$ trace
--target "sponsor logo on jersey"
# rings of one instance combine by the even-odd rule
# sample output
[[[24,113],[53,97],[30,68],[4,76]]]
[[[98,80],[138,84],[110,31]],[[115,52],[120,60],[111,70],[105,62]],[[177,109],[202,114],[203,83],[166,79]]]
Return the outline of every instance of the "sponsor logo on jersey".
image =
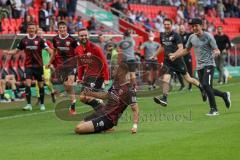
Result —
[[[39,48],[36,46],[26,46],[26,49],[31,50],[37,50]]]
[[[70,46],[70,41],[66,41],[66,45],[69,46]]]

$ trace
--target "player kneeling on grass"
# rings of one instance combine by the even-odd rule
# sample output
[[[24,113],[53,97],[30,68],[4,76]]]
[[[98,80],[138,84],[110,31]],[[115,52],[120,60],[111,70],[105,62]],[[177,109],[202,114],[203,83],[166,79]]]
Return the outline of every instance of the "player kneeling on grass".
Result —
[[[138,105],[136,101],[136,94],[133,86],[130,82],[126,77],[128,70],[128,66],[124,63],[118,67],[117,71],[115,71],[114,80],[112,87],[106,92],[93,92],[86,88],[85,89],[80,96],[80,98],[84,97],[87,101],[91,101],[92,97],[98,98],[100,99],[107,100],[106,104],[100,104],[94,113],[84,118],[84,120],[77,125],[75,129],[75,133],[80,134],[92,133],[96,133],[110,129],[114,126],[116,126],[119,119],[129,104],[133,112],[133,119],[134,125],[133,123],[132,133],[137,133],[138,113]]]

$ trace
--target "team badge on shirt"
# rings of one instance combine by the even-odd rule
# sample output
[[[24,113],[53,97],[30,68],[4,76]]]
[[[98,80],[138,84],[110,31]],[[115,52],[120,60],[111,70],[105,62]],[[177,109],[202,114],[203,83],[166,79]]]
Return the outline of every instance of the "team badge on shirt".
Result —
[[[34,41],[34,44],[37,45],[38,45],[38,41]]]
[[[87,56],[91,56],[91,54],[93,53],[89,52],[88,51]]]
[[[173,36],[170,36],[169,39],[171,41],[174,39]]]
[[[70,46],[70,41],[66,41],[66,45],[69,46]]]

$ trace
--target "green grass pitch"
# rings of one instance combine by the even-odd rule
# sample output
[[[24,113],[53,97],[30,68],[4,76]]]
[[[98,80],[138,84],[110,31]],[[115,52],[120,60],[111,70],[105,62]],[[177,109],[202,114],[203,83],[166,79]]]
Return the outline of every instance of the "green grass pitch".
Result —
[[[60,120],[53,114],[54,106],[47,97],[47,111],[42,112],[35,106],[32,112],[24,112],[20,109],[26,104],[23,102],[4,104],[0,104],[0,160],[46,160],[50,159],[55,160],[78,160],[82,159],[93,160],[114,160],[112,159],[123,160],[129,159],[144,160],[152,159],[173,160],[179,159],[190,160],[240,160],[240,86],[239,79],[230,82],[228,85],[215,86],[221,90],[231,91],[232,107],[229,111],[226,109],[223,101],[217,97],[217,102],[220,116],[214,117],[208,117],[204,115],[209,111],[207,103],[202,102],[200,94],[196,88],[192,91],[172,92],[169,96],[169,103],[168,107],[164,108],[154,103],[151,97],[143,97],[138,99],[140,108],[140,121],[137,134],[132,135],[130,131],[132,126],[131,115],[131,110],[128,108],[119,123],[114,132],[108,133],[85,135],[75,135],[73,129],[78,122],[68,122]]]

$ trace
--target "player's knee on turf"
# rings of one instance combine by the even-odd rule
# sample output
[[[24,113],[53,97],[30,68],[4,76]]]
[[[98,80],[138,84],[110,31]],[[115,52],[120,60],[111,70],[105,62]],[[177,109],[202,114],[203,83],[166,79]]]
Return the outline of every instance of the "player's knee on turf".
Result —
[[[81,123],[77,125],[75,129],[75,133],[78,134],[83,134],[90,133],[94,132],[94,127],[91,121],[83,122],[84,121],[80,122]]]

